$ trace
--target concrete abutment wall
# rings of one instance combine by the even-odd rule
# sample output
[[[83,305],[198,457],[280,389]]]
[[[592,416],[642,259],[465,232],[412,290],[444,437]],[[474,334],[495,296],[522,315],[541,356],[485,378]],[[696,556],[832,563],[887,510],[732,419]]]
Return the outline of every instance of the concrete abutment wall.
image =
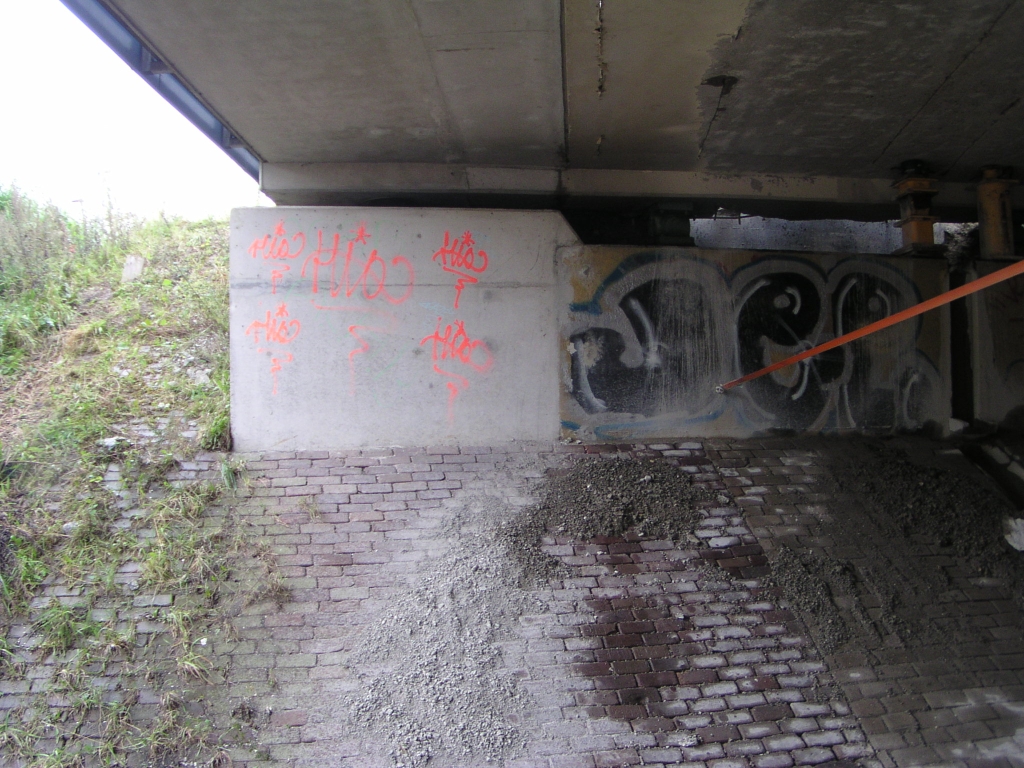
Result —
[[[235,210],[232,218],[231,261],[232,432],[240,450],[340,449],[378,445],[473,444],[566,437],[621,441],[683,435],[747,435],[764,431],[914,430],[932,421],[945,428],[949,418],[949,311],[940,309],[795,368],[786,369],[721,397],[713,386],[943,292],[949,282],[944,260],[861,255],[683,248],[583,246],[557,212],[363,208],[262,208]]]
[[[277,450],[465,442],[480,444],[521,439],[553,440],[558,432],[556,344],[558,340],[553,254],[576,238],[558,213],[367,208],[279,208],[235,210],[231,226],[231,319],[232,433],[241,450]]]

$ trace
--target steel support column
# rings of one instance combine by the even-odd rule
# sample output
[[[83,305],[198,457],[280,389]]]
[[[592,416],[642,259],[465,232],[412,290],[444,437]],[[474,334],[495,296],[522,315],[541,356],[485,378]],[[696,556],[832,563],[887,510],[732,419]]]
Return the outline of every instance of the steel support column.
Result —
[[[977,187],[978,213],[981,258],[1013,258],[1014,252],[1012,213],[1009,191],[1017,182],[1009,178],[1009,169],[993,166],[983,169],[982,178]]]

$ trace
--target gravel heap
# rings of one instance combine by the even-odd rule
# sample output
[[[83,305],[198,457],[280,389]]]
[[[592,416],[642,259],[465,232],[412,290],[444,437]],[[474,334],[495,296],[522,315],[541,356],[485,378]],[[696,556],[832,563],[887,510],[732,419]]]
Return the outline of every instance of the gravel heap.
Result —
[[[894,450],[876,447],[877,454],[870,467],[854,473],[845,473],[839,477],[840,486],[870,493],[893,517],[907,535],[924,535],[941,546],[950,546],[962,557],[976,559],[982,562],[1007,550],[1002,545],[1002,517],[1013,511],[1006,501],[986,488],[940,468],[916,466]]]
[[[659,460],[592,459],[580,461],[569,470],[552,477],[546,488],[543,499],[530,516],[545,523],[550,533],[575,539],[588,539],[600,536],[620,536],[633,527],[639,535],[651,538],[677,539],[693,531],[700,504],[716,501],[717,493],[693,485],[690,476],[678,468]]]
[[[539,552],[540,540],[544,535],[564,537],[575,540],[622,536],[629,529],[646,538],[679,540],[692,533],[701,508],[721,501],[720,494],[694,485],[686,472],[661,460],[589,458],[577,460],[569,469],[551,470],[540,503],[503,525],[501,536],[527,581],[555,577],[560,571],[559,562]]]
[[[835,482],[839,489],[865,495],[875,509],[891,520],[905,536],[920,536],[939,546],[952,548],[958,556],[968,559],[981,572],[994,576],[1008,566],[1017,571],[1024,561],[1006,542],[1003,536],[1003,517],[1016,513],[1007,500],[967,476],[937,466],[923,466],[913,462],[902,449],[878,441],[863,440],[858,446],[859,450],[843,458],[835,452],[830,455]]]
[[[352,666],[360,669],[360,690],[348,701],[348,719],[388,745],[394,766],[418,768],[440,758],[459,764],[499,763],[518,753],[525,743],[519,726],[531,700],[512,671],[503,668],[499,642],[511,636],[512,626],[527,608],[537,613],[545,608],[517,587],[517,572],[494,535],[496,517],[507,517],[513,511],[492,498],[466,499],[466,509],[456,515],[445,536],[457,535],[458,544],[422,566],[414,586],[387,604],[379,620],[369,628],[351,656]],[[461,530],[469,521],[482,531]]]
[[[854,615],[861,619],[861,627],[871,628],[870,621],[857,602],[851,599],[856,593],[856,573],[850,564],[832,557],[808,552],[797,552],[785,545],[768,554],[772,571],[770,582],[778,586],[793,608],[803,612],[810,618],[818,646],[823,653],[832,653],[851,638],[851,630],[838,607],[839,601],[852,606]]]
[[[952,611],[932,616],[935,596],[953,587],[940,557],[921,560],[921,547],[934,547],[936,554],[956,556],[972,575],[1002,578],[1018,604],[1024,607],[1024,555],[1011,547],[1003,536],[1003,518],[1014,510],[963,462],[946,465],[935,452],[939,444],[917,439],[903,438],[888,440],[849,437],[835,440],[822,439],[813,443],[829,470],[822,489],[832,495],[832,513],[823,522],[823,535],[842,545],[837,549],[849,558],[815,570],[802,555],[799,560],[805,570],[819,577],[823,584],[808,579],[785,558],[773,563],[776,578],[790,602],[807,613],[809,621],[837,644],[842,642],[841,634],[832,632],[831,610],[824,606],[810,607],[806,601],[821,602],[821,594],[841,610],[852,603],[859,621],[848,615],[848,623],[855,640],[885,637],[910,647],[975,642],[978,630],[969,619]],[[874,621],[868,621],[864,599],[870,600]],[[867,637],[857,623],[874,627]]]

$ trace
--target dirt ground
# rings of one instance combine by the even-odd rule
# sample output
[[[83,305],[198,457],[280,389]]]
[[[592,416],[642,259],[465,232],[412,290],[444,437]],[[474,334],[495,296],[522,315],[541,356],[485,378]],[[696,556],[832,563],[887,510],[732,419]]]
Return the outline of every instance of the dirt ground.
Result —
[[[657,459],[598,458],[591,456],[574,460],[569,467],[550,468],[537,488],[541,501],[502,521],[498,534],[519,572],[521,586],[535,585],[564,572],[558,559],[541,553],[541,539],[547,535],[585,541],[603,537],[619,537],[629,531],[651,539],[681,540],[697,543],[692,531],[700,518],[699,510],[715,503],[727,503],[728,496],[693,484],[690,475],[681,468]]]
[[[939,643],[968,644],[975,640],[976,627],[966,617],[934,608],[935,598],[953,588],[946,566],[957,560],[976,576],[1000,579],[1020,606],[1024,607],[1024,554],[1010,547],[1003,535],[1003,519],[1018,514],[1004,495],[953,446],[915,438],[881,439],[850,437],[806,440],[805,445],[819,454],[828,471],[824,489],[832,498],[832,513],[822,521],[823,535],[841,544],[830,552],[781,548],[771,556],[775,580],[817,631],[823,651],[832,652],[850,640],[872,635],[878,642],[912,647]],[[938,556],[921,558],[921,546],[932,547]]]

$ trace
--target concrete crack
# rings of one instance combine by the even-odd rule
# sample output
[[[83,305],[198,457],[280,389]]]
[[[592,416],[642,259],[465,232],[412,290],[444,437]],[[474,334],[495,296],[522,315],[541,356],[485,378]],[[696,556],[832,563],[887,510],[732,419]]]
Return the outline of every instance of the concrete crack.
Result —
[[[918,117],[966,62],[982,45],[1014,4],[1017,0],[1011,0],[998,15],[971,49],[963,55],[961,59],[910,118],[906,121],[889,141],[874,160],[876,164],[895,142]]]
[[[597,52],[598,74],[597,92],[600,100],[605,91],[605,82],[608,69],[608,65],[603,56],[604,32],[603,4],[604,0],[597,0],[597,25],[595,29],[597,36]]]
[[[962,158],[982,140],[996,124],[997,124],[1011,111],[1021,102],[1022,97],[1016,97],[1011,103],[1001,110],[998,114],[957,157],[950,165],[943,170],[941,175],[945,175],[958,165]]]

